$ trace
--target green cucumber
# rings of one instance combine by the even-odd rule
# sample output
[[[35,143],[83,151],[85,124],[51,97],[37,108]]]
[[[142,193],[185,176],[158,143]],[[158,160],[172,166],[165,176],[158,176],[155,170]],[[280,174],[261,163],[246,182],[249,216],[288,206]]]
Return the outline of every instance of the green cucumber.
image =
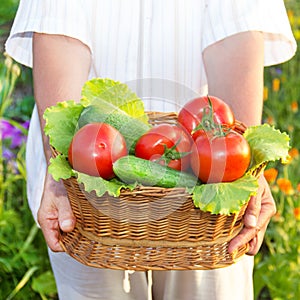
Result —
[[[101,122],[106,123],[114,127],[122,134],[125,139],[126,143],[129,153],[134,154],[135,145],[138,139],[151,128],[151,124],[147,124],[136,118],[132,117],[125,112],[121,110],[113,110],[109,111],[100,106],[95,105],[91,105],[84,108],[78,120],[78,130],[82,127],[87,124],[95,122]]]
[[[198,183],[198,178],[190,174],[185,172],[181,172],[171,168],[159,164],[154,162],[136,157],[132,155],[128,155],[120,158],[113,164],[113,168],[114,172],[123,182],[128,183],[132,183],[136,182],[146,186],[157,186],[166,188],[181,187],[193,187]]]

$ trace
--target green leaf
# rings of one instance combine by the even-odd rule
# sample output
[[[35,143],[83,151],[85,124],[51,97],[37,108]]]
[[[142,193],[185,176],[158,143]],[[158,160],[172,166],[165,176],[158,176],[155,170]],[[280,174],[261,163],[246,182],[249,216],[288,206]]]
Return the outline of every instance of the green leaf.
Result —
[[[136,185],[135,184],[129,185],[119,181],[115,179],[113,179],[109,181],[102,179],[104,178],[91,176],[78,172],[76,172],[78,182],[83,184],[84,185],[84,189],[86,192],[90,192],[95,191],[97,196],[99,197],[103,196],[106,192],[110,195],[116,197],[118,197],[122,188],[128,188],[132,190],[134,189]]]
[[[285,133],[283,133],[268,124],[262,124],[264,125],[253,126],[246,129],[244,136],[247,140],[249,144],[251,149],[252,157],[251,168],[256,167],[264,163],[273,161],[280,160],[284,163],[288,160],[289,155],[288,152],[290,147],[289,143],[290,137]]]
[[[246,175],[241,178],[235,181],[231,182],[218,183],[210,184],[203,184],[195,187],[193,191],[193,199],[195,207],[199,208],[203,211],[211,212],[213,214],[221,214],[228,215],[239,212],[242,206],[247,203],[251,196],[253,196],[257,193],[258,185],[257,179],[251,175]]]
[[[69,146],[73,137],[79,116],[83,108],[83,105],[79,103],[75,103],[74,101],[65,101],[63,102],[59,102],[54,106],[47,108],[44,113],[44,118],[46,121],[45,129],[44,130],[46,135],[49,136],[49,141],[52,146],[58,151],[63,154],[67,155],[68,153]]]
[[[67,179],[73,176],[74,176],[74,172],[71,167],[67,160],[66,156],[62,155],[59,155],[54,158],[51,158],[50,160],[50,164],[48,168],[48,172],[51,174],[54,179],[54,180],[59,181],[59,179]]]
[[[35,292],[46,295],[55,295],[57,291],[56,289],[56,285],[54,277],[52,272],[50,271],[46,271],[37,277],[33,278],[32,284],[32,288]]]
[[[129,88],[126,84],[116,81],[109,79],[96,78],[86,82],[82,90],[82,101],[86,106],[91,104],[96,105],[102,106],[106,113],[110,106],[111,112],[117,113],[116,112],[118,109],[125,112],[129,115],[138,119],[144,122],[144,123],[148,123],[148,118],[144,111],[144,104],[142,100],[133,92]]]

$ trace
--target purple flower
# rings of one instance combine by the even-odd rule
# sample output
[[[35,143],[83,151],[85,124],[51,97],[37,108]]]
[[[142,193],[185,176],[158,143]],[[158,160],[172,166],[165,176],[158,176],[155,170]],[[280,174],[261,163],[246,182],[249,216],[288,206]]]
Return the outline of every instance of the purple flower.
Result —
[[[10,137],[11,133],[13,129],[13,127],[7,120],[1,119],[0,120],[0,127],[1,139],[5,139],[9,137]]]
[[[15,158],[16,155],[10,150],[5,147],[3,147],[2,154],[3,158],[8,161],[14,158]]]
[[[19,147],[26,141],[26,137],[20,129],[14,126],[8,121],[4,119],[0,119],[0,137],[2,140],[6,139],[10,139],[11,143],[10,142],[10,147],[13,149]],[[26,130],[29,126],[29,122],[23,122],[25,123],[21,124]]]
[[[28,120],[26,121],[21,124],[24,128],[28,130],[29,129],[30,121]]]
[[[281,68],[275,68],[276,72],[278,75],[282,75],[283,72]]]

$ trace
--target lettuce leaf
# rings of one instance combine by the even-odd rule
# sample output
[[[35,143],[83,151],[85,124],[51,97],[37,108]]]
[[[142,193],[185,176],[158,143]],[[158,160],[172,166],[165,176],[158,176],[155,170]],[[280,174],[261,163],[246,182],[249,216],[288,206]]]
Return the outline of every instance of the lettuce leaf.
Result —
[[[67,156],[68,152],[69,146],[74,135],[75,130],[77,125],[77,121],[83,108],[82,104],[69,100],[70,101],[59,102],[54,106],[52,106],[46,109],[43,116],[46,122],[44,130],[45,134],[50,137],[49,138],[50,145],[55,148],[59,152]]]
[[[68,161],[66,156],[61,154],[62,155],[57,155],[56,157],[52,158],[50,158],[50,163],[48,169],[48,171],[52,176],[54,180],[58,181],[61,179],[67,179],[73,176],[75,176],[75,172],[71,167]]]
[[[103,196],[106,192],[110,195],[116,197],[120,196],[121,189],[128,189],[133,190],[136,186],[136,184],[127,184],[117,180],[115,178],[109,181],[99,177],[90,176],[79,172],[75,172],[77,175],[77,179],[79,183],[82,183],[86,192],[90,192],[95,191],[97,196],[99,197]]]
[[[268,124],[264,124],[257,126],[253,126],[246,129],[244,136],[247,140],[249,144],[251,149],[252,159],[250,169],[254,168],[264,163],[273,161],[280,160],[285,164],[288,160],[289,156],[288,151],[290,147],[289,143],[290,139],[287,134],[276,129]]]
[[[197,186],[193,189],[193,193],[192,197],[195,207],[199,208],[203,211],[210,212],[213,214],[220,214],[229,215],[234,213],[238,213],[242,206],[247,203],[251,196],[253,196],[256,194],[258,186],[258,182],[256,178],[249,174],[233,182],[229,182],[209,184],[204,184]]]
[[[116,112],[117,110],[125,112],[129,115],[142,121],[148,124],[148,117],[145,113],[144,108],[144,104],[140,98],[133,92],[129,88],[126,84],[116,81],[109,79],[94,78],[93,80],[87,81],[83,87],[82,92],[82,102],[86,105],[95,105],[102,106],[105,113],[110,106],[111,108],[111,112]]]

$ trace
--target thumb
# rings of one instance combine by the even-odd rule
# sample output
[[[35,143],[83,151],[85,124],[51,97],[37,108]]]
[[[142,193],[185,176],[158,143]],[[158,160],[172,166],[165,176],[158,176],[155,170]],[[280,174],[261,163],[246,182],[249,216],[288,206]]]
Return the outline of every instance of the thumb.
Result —
[[[260,200],[259,197],[254,197],[252,196],[248,203],[247,208],[244,215],[244,225],[249,228],[254,228],[257,226],[257,222],[258,216],[260,212],[261,208]]]
[[[69,201],[68,198],[60,198],[57,204],[58,214],[58,220],[60,229],[64,232],[69,232],[73,230],[75,226],[76,220],[74,215]]]

